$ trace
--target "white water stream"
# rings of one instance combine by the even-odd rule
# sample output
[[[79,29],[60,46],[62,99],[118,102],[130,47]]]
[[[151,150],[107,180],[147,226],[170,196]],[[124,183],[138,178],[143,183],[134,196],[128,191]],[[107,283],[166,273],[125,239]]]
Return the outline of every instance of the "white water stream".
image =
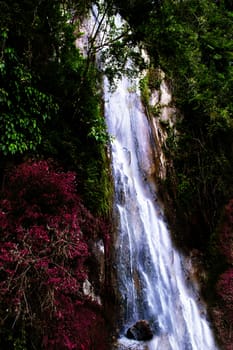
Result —
[[[122,301],[123,313],[121,323],[121,336],[118,342],[118,349],[157,350],[217,350],[211,328],[206,316],[205,306],[200,304],[197,293],[197,288],[187,286],[184,265],[184,258],[173,248],[169,232],[156,199],[156,193],[155,189],[148,180],[155,166],[153,158],[153,147],[155,147],[151,130],[141,102],[138,81],[131,82],[127,77],[123,77],[117,84],[117,88],[114,92],[110,92],[107,78],[104,83],[105,116],[109,134],[113,137],[111,145],[112,168],[115,186],[115,200],[114,211],[118,224],[118,230],[116,246],[116,259],[115,264],[117,271],[118,286]],[[130,340],[124,336],[128,328],[141,319],[148,320],[155,335],[152,340],[144,343]],[[89,39],[93,34],[94,28],[98,26],[98,12],[94,6],[90,19],[83,24],[86,35],[78,40],[77,44],[84,53],[88,51],[89,45]],[[171,97],[165,92],[160,102],[170,101]],[[116,21],[117,25],[121,26],[121,18],[117,16]],[[101,31],[97,38],[102,44]],[[169,108],[164,108],[163,113],[169,113]]]
[[[192,288],[186,286],[184,269],[182,265],[183,258],[172,246],[170,235],[156,202],[156,195],[146,179],[152,165],[152,150],[153,144],[150,128],[141,103],[139,90],[136,83],[131,82],[124,76],[119,82],[116,91],[112,93],[109,91],[107,79],[105,82],[105,114],[109,133],[113,138],[111,149],[113,174],[115,185],[115,214],[118,219],[118,236],[116,244],[116,263],[119,288],[124,311],[121,334],[118,349],[184,350],[217,350],[210,326],[203,311],[198,303],[197,298]],[[144,318],[149,321],[155,334],[152,340],[143,344],[139,342],[128,340],[124,335],[129,326]]]

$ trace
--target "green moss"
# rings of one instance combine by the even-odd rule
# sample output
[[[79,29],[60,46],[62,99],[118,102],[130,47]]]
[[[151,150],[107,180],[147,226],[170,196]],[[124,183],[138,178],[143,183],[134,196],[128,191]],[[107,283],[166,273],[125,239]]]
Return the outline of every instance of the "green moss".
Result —
[[[141,97],[143,104],[147,107],[149,107],[149,102],[151,94],[151,92],[149,88],[149,78],[147,74],[146,76],[141,79],[140,82]]]
[[[152,66],[150,66],[147,70],[147,72],[145,76],[140,80],[141,100],[150,116],[157,117],[159,117],[161,112],[161,107],[159,103],[154,104],[156,105],[151,105],[150,100],[152,94],[156,89],[160,95],[160,86],[162,81],[160,69],[156,69]]]

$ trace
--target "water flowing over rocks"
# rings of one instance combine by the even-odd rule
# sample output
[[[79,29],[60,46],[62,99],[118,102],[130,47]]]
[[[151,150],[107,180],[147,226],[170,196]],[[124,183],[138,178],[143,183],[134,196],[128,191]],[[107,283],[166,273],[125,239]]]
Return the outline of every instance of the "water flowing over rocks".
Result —
[[[151,340],[153,338],[153,334],[149,324],[150,323],[145,320],[139,320],[132,326],[127,330],[126,336],[127,338],[136,340],[141,341]]]
[[[162,211],[156,199],[156,188],[151,181],[144,180],[150,178],[155,158],[154,154],[156,145],[150,123],[140,100],[140,91],[136,89],[130,89],[131,83],[127,77],[123,77],[114,92],[110,91],[107,80],[105,80],[105,112],[109,134],[113,136],[111,147],[113,170],[113,176],[115,184],[115,216],[117,220],[117,233],[114,256],[116,260],[118,289],[121,296],[120,307],[120,336],[116,349],[183,350],[217,350],[210,326],[205,316],[200,311],[192,288],[188,288],[183,263],[183,257],[173,248],[169,232]],[[139,320],[149,320],[153,323],[159,322],[159,334],[150,339],[138,345],[135,327],[131,332],[132,340],[124,336],[131,325],[135,324]]]
[[[119,321],[116,327],[120,327],[119,338],[112,347],[118,350],[217,350],[211,328],[205,315],[200,312],[193,289],[188,287],[182,263],[184,259],[173,247],[162,208],[158,203],[155,181],[157,174],[161,178],[165,178],[165,160],[162,150],[162,145],[166,136],[166,131],[160,129],[159,118],[151,117],[141,102],[139,79],[133,81],[124,76],[117,83],[116,88],[113,92],[106,77],[104,81],[104,94],[105,114],[108,132],[112,139],[110,149],[112,164],[112,173],[115,187],[114,220],[116,227],[112,250],[112,259],[114,263],[113,275],[115,294],[119,296],[117,300]],[[150,104],[155,106],[159,105],[161,122],[171,124],[176,116],[176,112],[173,107],[169,89],[163,78],[159,89],[151,98]],[[149,326],[145,320],[150,320],[150,325],[159,324],[159,332],[153,336],[154,328]],[[83,47],[89,47],[85,41]]]

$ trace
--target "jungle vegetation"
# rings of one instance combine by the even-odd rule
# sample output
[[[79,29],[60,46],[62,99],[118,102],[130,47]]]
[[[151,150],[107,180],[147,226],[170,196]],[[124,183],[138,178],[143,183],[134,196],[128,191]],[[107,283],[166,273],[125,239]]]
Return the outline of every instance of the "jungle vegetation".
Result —
[[[18,292],[18,299],[12,301],[13,308],[7,318],[0,313],[3,333],[9,349],[18,350],[32,347],[28,334],[37,327],[33,320],[34,310],[29,302],[34,296],[24,282],[32,283],[34,270],[39,278],[44,267],[48,264],[47,274],[43,274],[44,293],[54,292],[58,279],[66,281],[57,292],[57,299],[36,311],[38,325],[43,325],[43,332],[37,335],[37,339],[43,339],[44,349],[54,349],[58,341],[49,334],[43,313],[46,308],[53,320],[54,334],[58,334],[66,310],[55,311],[54,304],[62,305],[61,301],[67,291],[71,299],[82,303],[73,305],[70,322],[76,317],[77,308],[90,312],[92,318],[101,325],[103,321],[101,312],[97,316],[86,300],[72,294],[73,278],[67,288],[66,268],[69,262],[83,270],[76,282],[80,284],[85,274],[85,263],[88,253],[88,234],[96,236],[95,232],[87,232],[84,220],[97,221],[98,235],[108,237],[106,226],[98,220],[108,217],[110,208],[111,182],[106,154],[107,135],[103,118],[101,99],[101,74],[93,63],[97,46],[85,58],[75,46],[75,39],[81,34],[78,25],[89,11],[92,1],[76,0],[33,0],[13,1],[0,1],[0,130],[1,176],[1,246],[3,259],[1,263],[1,301],[4,305],[4,297],[13,298],[3,282],[9,279]],[[211,295],[209,302],[218,335],[225,349],[230,349],[232,342],[231,333],[233,301],[232,253],[233,249],[232,210],[233,186],[232,180],[233,144],[233,107],[231,93],[233,86],[233,3],[229,0],[196,0],[192,1],[162,0],[105,0],[103,8],[103,14],[119,11],[128,22],[122,33],[115,33],[115,38],[107,38],[104,46],[108,50],[104,53],[110,63],[105,73],[112,77],[123,68],[130,47],[132,55],[135,45],[145,48],[150,57],[150,66],[162,69],[172,90],[173,102],[177,108],[177,121],[174,128],[164,126],[168,135],[164,148],[167,159],[167,177],[159,182],[160,192],[167,207],[168,218],[173,231],[175,244],[187,252],[196,249],[203,254],[208,277],[203,283],[203,291],[207,298]],[[39,260],[40,265],[25,270],[25,262],[32,264],[36,255],[44,259],[43,245],[48,241],[56,244],[74,218],[66,216],[67,222],[60,222],[56,215],[40,205],[51,195],[47,182],[54,188],[54,178],[60,178],[56,194],[64,207],[56,209],[67,216],[66,208],[79,210],[81,227],[87,234],[80,238],[84,247],[79,257],[72,256],[71,245],[77,243],[72,235],[66,247],[68,260],[56,262],[52,254],[49,262]],[[31,198],[22,186],[23,180],[30,173],[32,183],[37,183],[40,176],[44,175],[40,190],[40,196]],[[61,349],[72,349],[75,341],[75,327],[62,345]],[[41,243],[28,252],[28,241],[32,235],[39,237]],[[56,263],[64,271],[56,270],[55,280],[50,280],[50,270]],[[53,220],[53,235],[46,237],[45,226]],[[18,210],[18,201],[26,207],[28,217]],[[26,231],[31,233],[20,247],[19,239]],[[20,311],[18,302],[21,297],[26,310],[30,313]],[[134,57],[142,70],[145,66],[136,53]],[[12,233],[18,221],[20,228],[14,238]],[[88,349],[95,345],[86,343],[84,337],[81,344]],[[18,199],[10,190],[15,187],[20,194]],[[85,322],[80,313],[77,329]],[[18,276],[13,275],[14,266],[18,265]],[[37,198],[38,202],[31,209],[31,201]],[[19,287],[21,282],[27,288],[22,292]],[[13,331],[8,332],[10,322]],[[72,198],[71,191],[76,193]],[[17,265],[17,257],[21,259]]]
[[[102,307],[95,301],[84,295],[82,285],[90,275],[90,266],[95,264],[95,274],[98,274],[98,264],[92,253],[91,243],[101,239],[107,251],[110,229],[108,222],[111,203],[111,180],[106,149],[108,141],[102,109],[101,82],[100,75],[90,56],[84,57],[75,44],[75,40],[82,35],[79,26],[90,7],[90,1],[36,0],[11,1],[0,1],[0,146],[1,168],[0,214],[0,348],[12,350],[40,349],[107,349],[109,328]],[[103,295],[105,286],[98,275],[92,282],[99,295]]]

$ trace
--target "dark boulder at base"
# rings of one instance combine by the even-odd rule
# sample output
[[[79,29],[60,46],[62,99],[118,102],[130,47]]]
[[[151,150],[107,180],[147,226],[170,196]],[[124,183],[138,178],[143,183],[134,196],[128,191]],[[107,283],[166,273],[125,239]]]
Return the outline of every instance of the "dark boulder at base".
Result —
[[[149,321],[143,320],[139,320],[131,327],[127,330],[126,336],[128,339],[132,339],[140,341],[146,341],[152,339],[153,335],[152,331],[148,322]]]

